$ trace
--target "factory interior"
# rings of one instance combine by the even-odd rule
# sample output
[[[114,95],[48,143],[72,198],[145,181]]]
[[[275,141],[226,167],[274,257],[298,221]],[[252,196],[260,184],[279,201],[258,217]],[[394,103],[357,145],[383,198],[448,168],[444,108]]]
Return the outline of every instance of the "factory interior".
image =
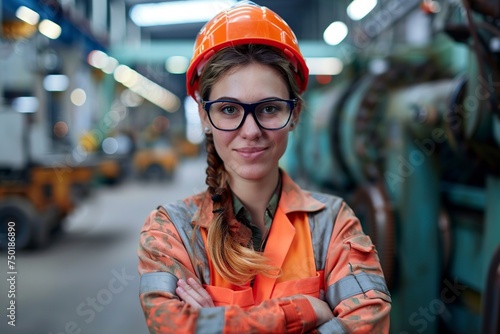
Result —
[[[186,92],[186,76],[197,32],[219,11],[236,4],[238,0],[0,0],[0,254],[1,333],[149,333],[139,301],[138,246],[140,230],[147,215],[159,205],[205,190],[206,142],[196,103]],[[500,334],[500,0],[261,0],[256,2],[279,14],[294,30],[310,73],[300,122],[289,136],[287,148],[279,164],[302,188],[343,197],[356,214],[376,247],[392,301],[389,333]],[[9,238],[15,229],[15,247],[9,246]],[[15,299],[14,320],[8,308]]]

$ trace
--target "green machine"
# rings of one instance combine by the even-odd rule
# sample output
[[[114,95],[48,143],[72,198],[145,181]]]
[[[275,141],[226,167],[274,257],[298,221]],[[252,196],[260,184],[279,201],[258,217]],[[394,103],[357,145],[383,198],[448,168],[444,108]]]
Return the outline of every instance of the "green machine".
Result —
[[[308,187],[341,195],[353,208],[376,245],[392,296],[391,333],[500,333],[500,47],[495,49],[500,37],[500,3],[491,1],[463,1],[444,21],[443,30],[423,47],[402,47],[386,56],[360,53],[350,68],[331,85],[312,87],[305,97],[307,103],[301,123],[293,135],[307,140],[292,140],[284,159],[284,167]]]

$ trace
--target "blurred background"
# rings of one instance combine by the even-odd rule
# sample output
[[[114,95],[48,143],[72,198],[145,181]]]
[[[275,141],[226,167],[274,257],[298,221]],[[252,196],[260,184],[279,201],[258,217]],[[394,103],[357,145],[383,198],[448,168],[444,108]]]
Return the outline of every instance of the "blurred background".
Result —
[[[138,299],[137,248],[140,228],[149,212],[160,205],[203,190],[205,161],[203,137],[195,103],[185,95],[185,74],[197,32],[212,15],[238,1],[68,0],[4,0],[0,2],[0,262],[0,333],[148,333]],[[311,72],[301,123],[293,133],[281,166],[305,188],[343,196],[360,218],[366,232],[375,242],[393,299],[391,333],[500,333],[500,0],[263,0],[259,1],[282,16],[295,32]],[[15,249],[8,248],[9,227],[16,229]]]

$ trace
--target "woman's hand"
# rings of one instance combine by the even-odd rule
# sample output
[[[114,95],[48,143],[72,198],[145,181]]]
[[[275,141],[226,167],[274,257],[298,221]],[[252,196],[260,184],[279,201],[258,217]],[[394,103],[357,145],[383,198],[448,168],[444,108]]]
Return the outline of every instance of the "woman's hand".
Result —
[[[191,306],[197,309],[205,307],[213,307],[215,306],[212,299],[208,293],[196,280],[192,278],[188,278],[187,282],[182,279],[177,280],[177,285],[176,292],[180,299]]]
[[[309,301],[311,304],[316,314],[317,318],[317,324],[315,325],[319,326],[328,321],[334,318],[334,316],[328,304],[320,299],[306,295],[304,295]]]

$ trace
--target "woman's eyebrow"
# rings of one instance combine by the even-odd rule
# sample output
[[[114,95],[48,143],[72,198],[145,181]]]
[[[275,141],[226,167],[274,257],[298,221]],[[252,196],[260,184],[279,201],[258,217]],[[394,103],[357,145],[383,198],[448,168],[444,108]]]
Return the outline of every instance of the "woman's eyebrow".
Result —
[[[225,96],[221,96],[223,97],[219,97],[211,101],[226,100],[238,102],[240,102],[240,100],[236,98]]]
[[[252,102],[249,104],[264,102],[271,100],[278,99],[287,99],[285,98],[274,96],[270,96],[272,97],[266,97],[262,99]],[[241,100],[232,97],[222,96],[223,97],[219,97],[216,99],[210,101],[215,101],[224,100],[233,101],[243,103]]]

